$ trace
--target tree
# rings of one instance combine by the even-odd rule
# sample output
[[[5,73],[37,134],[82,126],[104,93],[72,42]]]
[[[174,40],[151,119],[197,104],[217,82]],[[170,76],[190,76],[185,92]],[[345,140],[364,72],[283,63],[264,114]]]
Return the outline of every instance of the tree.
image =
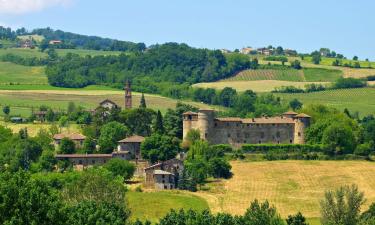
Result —
[[[158,161],[163,161],[171,159],[175,157],[180,150],[180,145],[179,140],[173,137],[162,135],[155,133],[157,134],[154,134],[149,137],[147,137],[141,145],[141,150],[142,156],[144,159],[148,159],[151,163],[154,163]]]
[[[207,162],[203,159],[199,158],[193,158],[195,159],[190,159],[186,161],[185,162],[185,168],[188,175],[195,184],[203,185],[208,175],[208,171],[209,171]]]
[[[291,62],[291,67],[298,70],[302,69],[302,68],[301,64],[299,60],[295,60]]]
[[[322,144],[326,145],[327,151],[328,154],[333,155],[338,155],[342,154],[353,153],[354,150],[356,146],[356,142],[355,137],[351,128],[348,126],[342,124],[336,123],[334,123],[324,130],[322,140]]]
[[[39,171],[44,172],[50,172],[54,170],[56,163],[57,165],[57,160],[53,151],[48,150],[44,150],[46,151],[43,151],[41,156],[38,161],[36,165],[36,169],[39,173]]]
[[[98,143],[100,147],[101,152],[106,153],[110,153],[114,150],[117,145],[117,142],[122,139],[129,135],[130,133],[128,128],[119,122],[114,121],[106,124],[101,127],[100,131],[100,135],[98,141]]]
[[[152,109],[144,108],[135,108],[137,109],[133,109],[122,111],[119,116],[120,117],[120,121],[124,123],[129,129],[131,133],[143,136],[147,136],[151,135],[151,130],[152,122],[156,113]]]
[[[320,64],[321,58],[321,53],[317,51],[316,51],[311,54],[312,58],[312,62],[315,64]]]
[[[235,104],[237,95],[237,93],[235,89],[228,87],[226,87],[220,92],[219,97],[220,104],[226,107],[231,107]]]
[[[245,224],[248,225],[283,225],[285,224],[277,212],[276,208],[268,203],[268,201],[261,203],[260,204],[258,200],[254,200],[256,201],[252,202],[249,208],[246,212],[244,216]]]
[[[74,225],[79,225],[83,224],[88,225],[103,225],[107,224],[116,225],[124,225],[128,219],[130,214],[128,210],[125,209],[125,204],[103,203],[99,203],[92,201],[86,200],[79,203],[73,206],[68,208],[68,217],[67,224]]]
[[[303,104],[302,101],[301,103],[298,99],[293,99],[293,100],[289,102],[290,109],[291,108],[294,110],[298,110],[302,108]]]
[[[58,55],[56,51],[54,51],[56,50],[52,48],[51,50],[51,48],[47,50],[48,58],[49,61],[56,61],[58,59]]]
[[[59,120],[59,126],[62,127],[66,127],[68,125],[69,121],[67,116],[61,116]]]
[[[188,148],[197,141],[201,140],[200,131],[196,129],[191,129],[186,135],[184,145],[184,147]]]
[[[353,59],[354,61],[358,61],[358,56],[354,56]]]
[[[235,111],[235,113],[239,115],[240,116],[246,116],[247,113],[254,112],[255,110],[255,105],[257,97],[256,93],[251,90],[246,90],[246,91],[240,94],[236,100],[234,107]]]
[[[27,139],[28,137],[28,131],[26,127],[19,130],[19,135],[20,139]]]
[[[364,202],[364,194],[357,189],[359,188],[355,185],[350,186],[344,186],[334,191],[327,191],[325,194],[325,198],[320,202],[321,208],[321,217],[322,225],[330,225],[334,224],[341,225],[356,225],[359,220],[361,207]]]
[[[76,147],[74,142],[70,139],[65,137],[66,138],[63,138],[60,142],[59,152],[62,154],[72,154],[76,152]]]
[[[67,114],[70,115],[70,114],[75,112],[76,111],[76,107],[74,102],[69,102],[68,105],[67,110]]]
[[[5,115],[9,115],[10,113],[10,107],[8,106],[4,106],[3,108],[3,112]]]
[[[165,132],[164,126],[163,123],[163,117],[160,111],[158,110],[156,117],[154,128],[154,132],[161,134],[164,134]]]
[[[146,103],[145,97],[143,92],[141,98],[140,102],[140,106],[138,107],[143,108],[147,108]]]
[[[113,158],[104,165],[104,168],[111,172],[114,176],[121,176],[124,180],[128,180],[132,178],[134,174],[135,170],[135,165],[126,160],[123,160],[119,158]]]
[[[90,154],[94,153],[96,149],[96,143],[92,137],[86,137],[86,138],[83,143],[83,150],[86,152],[84,153]]]
[[[211,159],[208,161],[209,165],[210,175],[211,175],[215,178],[223,178],[227,179],[231,177],[232,176],[231,169],[232,168],[228,161],[223,158],[216,157]]]
[[[46,120],[50,122],[56,121],[55,120],[55,114],[53,110],[49,108],[47,111],[46,116]]]
[[[289,215],[287,219],[287,221],[286,219],[288,225],[308,225],[307,221],[306,223],[306,218],[303,216],[301,212],[299,212],[295,215]]]
[[[0,173],[0,224],[34,224],[47,225],[52,224],[61,225],[65,224],[66,218],[64,210],[64,205],[59,197],[59,193],[51,188],[46,182],[40,181],[35,179],[31,179],[29,173],[21,171],[14,173]]]
[[[168,109],[164,117],[164,127],[166,131],[166,132],[169,136],[173,136],[182,139],[183,133],[183,120],[182,115],[184,112],[193,111],[197,111],[198,109],[190,105],[178,102],[176,105],[176,109],[175,110],[171,109]]]

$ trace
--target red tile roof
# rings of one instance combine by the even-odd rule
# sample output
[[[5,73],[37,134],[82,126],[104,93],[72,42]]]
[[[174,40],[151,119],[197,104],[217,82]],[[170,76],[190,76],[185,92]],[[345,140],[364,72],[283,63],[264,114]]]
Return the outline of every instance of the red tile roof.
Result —
[[[145,138],[141,136],[135,135],[136,136],[132,136],[119,141],[117,142],[120,143],[139,143],[143,142]]]
[[[299,114],[293,111],[289,111],[282,114],[285,115],[296,115]]]
[[[312,117],[306,114],[302,113],[297,115],[294,117],[301,118],[310,118]]]

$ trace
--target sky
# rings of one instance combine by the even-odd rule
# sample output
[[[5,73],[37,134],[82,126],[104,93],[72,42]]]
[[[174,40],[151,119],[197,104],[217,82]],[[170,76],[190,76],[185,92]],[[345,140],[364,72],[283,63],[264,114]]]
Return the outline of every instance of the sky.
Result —
[[[356,55],[363,59],[375,60],[375,0],[316,0],[312,1],[300,0],[135,0],[131,1],[127,0],[0,0],[0,25],[9,26],[13,28],[24,27],[28,29],[47,27],[83,34],[100,36],[136,42],[143,42],[149,45],[158,43],[173,42],[185,43],[191,46],[214,49],[235,49],[249,46],[254,47],[261,47],[271,45],[294,49],[299,52],[308,53],[323,47],[327,47],[350,58]]]

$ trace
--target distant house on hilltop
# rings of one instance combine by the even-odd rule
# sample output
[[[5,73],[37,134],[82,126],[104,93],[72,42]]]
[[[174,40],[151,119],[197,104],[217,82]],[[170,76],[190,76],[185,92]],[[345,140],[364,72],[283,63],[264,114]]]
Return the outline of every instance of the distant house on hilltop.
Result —
[[[244,48],[243,48],[239,51],[243,54],[249,54],[255,49],[248,47]]]
[[[52,45],[57,45],[62,43],[62,41],[58,40],[53,40],[49,41],[49,44]]]

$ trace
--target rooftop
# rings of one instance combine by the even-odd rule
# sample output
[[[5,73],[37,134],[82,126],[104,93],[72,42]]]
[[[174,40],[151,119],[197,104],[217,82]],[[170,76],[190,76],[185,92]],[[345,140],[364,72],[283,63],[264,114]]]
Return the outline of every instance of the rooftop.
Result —
[[[160,170],[155,170],[154,173],[156,175],[174,175],[171,173],[166,171]]]
[[[129,137],[122,140],[118,141],[118,143],[139,143],[143,142],[145,138],[141,136],[135,135],[130,137]]]
[[[108,99],[106,99],[99,103],[100,105],[104,104],[108,102],[114,105],[118,105],[116,103]]]

